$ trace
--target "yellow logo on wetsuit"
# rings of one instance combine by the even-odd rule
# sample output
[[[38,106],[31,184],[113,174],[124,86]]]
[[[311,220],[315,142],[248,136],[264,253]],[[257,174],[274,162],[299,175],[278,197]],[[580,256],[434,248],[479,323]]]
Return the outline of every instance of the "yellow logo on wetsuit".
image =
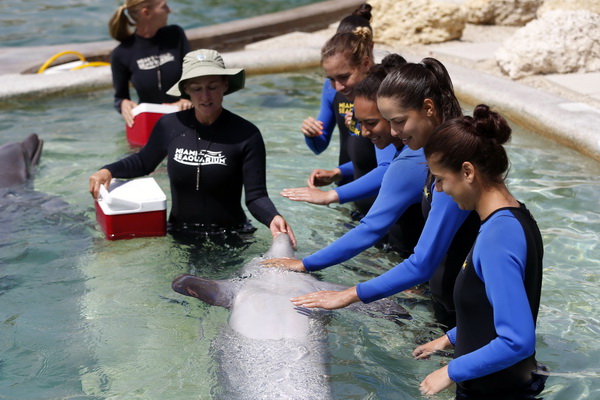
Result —
[[[338,105],[338,111],[339,115],[345,116],[347,114],[353,112],[353,103],[347,102],[339,102]],[[351,134],[361,136],[361,128],[359,123],[353,118],[348,128],[350,133]]]

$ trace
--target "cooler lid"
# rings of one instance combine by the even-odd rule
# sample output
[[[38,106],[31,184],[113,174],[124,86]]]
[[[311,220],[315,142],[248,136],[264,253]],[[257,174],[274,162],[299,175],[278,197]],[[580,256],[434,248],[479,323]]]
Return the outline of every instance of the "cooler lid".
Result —
[[[111,182],[107,191],[102,185],[98,202],[105,215],[112,215],[136,213],[162,210],[166,210],[166,196],[153,177],[147,177],[127,181],[114,179]]]
[[[152,103],[141,103],[132,109],[132,116],[134,117],[142,113],[154,113],[165,114],[179,111],[179,107],[172,105],[168,105]]]

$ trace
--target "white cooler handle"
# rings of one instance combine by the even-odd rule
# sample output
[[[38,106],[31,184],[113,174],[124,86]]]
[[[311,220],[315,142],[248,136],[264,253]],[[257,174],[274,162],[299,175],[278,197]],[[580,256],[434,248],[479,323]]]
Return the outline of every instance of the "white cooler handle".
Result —
[[[129,200],[111,196],[110,194],[104,185],[100,186],[99,196],[103,201],[113,209],[124,210],[138,211],[142,208],[141,203]]]

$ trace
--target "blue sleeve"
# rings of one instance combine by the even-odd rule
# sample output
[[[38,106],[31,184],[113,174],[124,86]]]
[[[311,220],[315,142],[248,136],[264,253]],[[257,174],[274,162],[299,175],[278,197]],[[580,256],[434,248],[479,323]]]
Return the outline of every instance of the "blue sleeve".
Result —
[[[338,166],[342,174],[343,180],[348,181],[352,181],[354,177],[354,172],[353,165],[351,161],[350,161],[346,163]]]
[[[377,167],[361,177],[346,184],[333,189],[337,192],[340,204],[376,195],[380,189],[382,180],[385,173],[394,157],[396,150],[395,146],[391,144],[384,149],[375,148],[376,155],[378,164]],[[345,177],[343,170],[342,173]]]
[[[333,102],[336,92],[327,78],[324,83],[322,90],[320,110],[316,120],[323,122],[323,134],[315,137],[305,137],[305,141],[308,147],[316,154],[322,153],[329,145],[336,123],[336,117],[333,108]]]
[[[306,269],[310,271],[319,270],[344,261],[353,257],[373,245],[385,235],[389,229],[405,211],[411,205],[419,202],[422,194],[422,187],[427,175],[425,160],[422,149],[415,151],[406,148],[403,154],[392,162],[386,173],[382,182],[381,189],[375,201],[367,214],[356,227],[328,246],[307,257],[302,260]]]
[[[469,215],[470,211],[461,210],[451,197],[444,193],[434,191],[431,209],[418,242],[412,255],[394,268],[375,278],[357,285],[357,293],[362,302],[367,303],[390,296],[415,285],[429,280],[441,262],[446,254],[455,234]]]
[[[453,328],[446,332],[446,335],[453,346],[455,346],[456,342],[456,327]]]
[[[524,233],[520,224],[513,216],[497,215],[494,221],[487,221],[486,224],[495,223],[480,233],[473,251],[473,263],[478,277],[485,283],[486,295],[493,308],[494,324],[498,336],[483,347],[450,361],[448,372],[451,379],[456,382],[478,378],[504,369],[532,355],[535,350],[535,326],[524,284],[527,252],[527,245]]]

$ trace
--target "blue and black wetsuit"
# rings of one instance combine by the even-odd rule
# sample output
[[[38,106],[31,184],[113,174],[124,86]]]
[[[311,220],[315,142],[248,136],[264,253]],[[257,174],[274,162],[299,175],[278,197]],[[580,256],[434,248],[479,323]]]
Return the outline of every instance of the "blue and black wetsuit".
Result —
[[[476,237],[480,223],[476,212],[461,210],[451,197],[444,193],[435,191],[433,178],[430,173],[423,190],[423,214],[426,219],[423,230],[412,255],[394,268],[375,278],[357,285],[357,293],[361,301],[368,303],[400,292],[421,283],[429,281],[436,319],[448,328],[456,326],[453,297],[454,284],[457,275]]]
[[[322,135],[311,137],[305,137],[305,141],[308,147],[316,154],[320,154],[327,149],[331,140],[336,123],[336,116],[334,110],[334,99],[337,93],[331,84],[330,80],[326,79],[324,82],[321,94],[320,110],[316,119],[323,123]],[[342,137],[340,134],[340,150],[338,164],[340,165],[350,161],[346,148],[342,143]]]
[[[119,113],[123,99],[131,99],[128,83],[132,83],[139,97],[139,103],[173,103],[180,99],[166,94],[169,89],[179,81],[182,71],[183,58],[190,50],[190,45],[182,28],[176,25],[171,25],[159,29],[154,37],[147,39],[133,34],[114,49],[111,56],[111,65],[113,85],[115,91],[114,100],[114,106]]]
[[[161,117],[155,126],[147,143],[140,151],[112,164],[105,166],[115,178],[132,178],[147,175],[154,171],[163,160],[167,157],[167,170],[170,182],[172,206],[169,217],[169,224],[176,229],[212,228],[238,230],[246,224],[247,219],[241,205],[242,187],[244,191],[246,206],[257,220],[267,226],[278,213],[267,193],[265,172],[266,166],[266,155],[264,143],[259,129],[250,122],[224,109],[216,121],[210,125],[201,125],[195,117],[194,108]]]
[[[354,202],[360,214],[365,215],[374,201],[379,189],[385,171],[394,157],[395,149],[392,145],[382,151],[373,145],[370,140],[362,136],[357,122],[353,120],[350,130],[345,124],[345,115],[353,110],[353,103],[342,94],[335,91],[329,80],[325,80],[322,90],[320,111],[317,120],[323,122],[323,134],[315,137],[305,137],[306,144],[315,154],[319,154],[327,148],[330,142],[334,128],[337,124],[340,138],[340,152],[338,162],[338,167],[342,173],[343,178],[336,189],[341,203]],[[358,182],[354,182],[365,175],[369,175]],[[348,182],[353,182],[349,187]]]
[[[411,254],[414,246],[417,242],[423,225],[420,203],[422,188],[422,183],[427,173],[426,161],[422,149],[415,151],[405,147],[397,152],[396,156],[386,171],[381,184],[381,188],[373,205],[367,214],[356,227],[328,246],[303,259],[303,264],[308,271],[316,271],[340,263],[349,259],[377,243],[392,227],[395,231],[390,236],[394,238],[397,249],[401,254]]]
[[[456,280],[454,295],[457,317],[457,326],[446,334],[455,347],[454,359],[449,363],[448,372],[451,379],[459,384],[457,391],[463,398],[516,399],[533,399],[543,388],[544,377],[534,374],[538,367],[535,357],[535,328],[541,295],[543,244],[538,225],[525,206],[518,208],[501,208],[490,215],[482,224],[475,243]]]

